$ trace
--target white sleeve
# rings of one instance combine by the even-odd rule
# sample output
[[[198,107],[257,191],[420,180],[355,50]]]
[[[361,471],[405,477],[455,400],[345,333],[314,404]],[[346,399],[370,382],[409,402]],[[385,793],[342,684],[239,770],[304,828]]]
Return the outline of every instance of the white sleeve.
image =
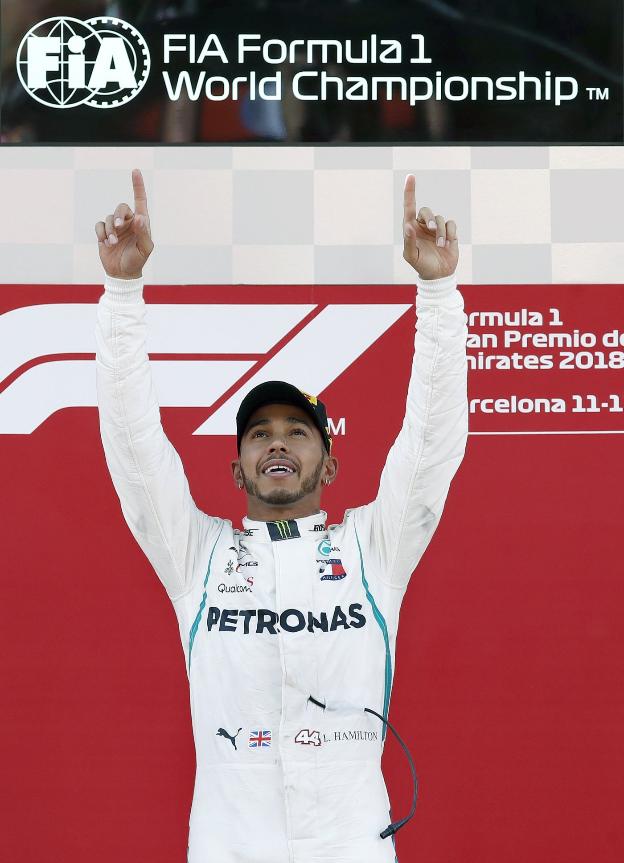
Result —
[[[197,557],[206,534],[218,530],[221,522],[200,512],[193,501],[180,458],[163,431],[146,348],[146,306],[142,296],[142,279],[127,280],[107,278],[104,292],[99,301],[96,331],[96,374],[101,436],[107,465],[126,521],[133,535],[152,565],[171,599],[176,599],[190,589],[197,566]]]
[[[417,322],[414,358],[408,391],[405,416],[401,430],[387,457],[376,499],[370,506],[371,543],[377,554],[382,580],[391,586],[404,588],[425,550],[439,522],[451,481],[463,458],[468,432],[467,373],[466,347],[467,319],[463,309],[463,300],[453,275],[442,279],[425,281],[419,279],[416,303]]]

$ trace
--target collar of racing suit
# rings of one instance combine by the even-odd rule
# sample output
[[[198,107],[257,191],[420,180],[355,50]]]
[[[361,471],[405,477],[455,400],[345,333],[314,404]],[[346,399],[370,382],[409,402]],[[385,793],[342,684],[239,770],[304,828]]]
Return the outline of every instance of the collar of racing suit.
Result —
[[[297,538],[305,538],[314,539],[325,534],[327,513],[322,510],[315,514],[297,519],[278,520],[265,522],[252,520],[247,517],[243,518],[243,526],[245,535],[250,536],[255,540],[267,542],[280,541]]]

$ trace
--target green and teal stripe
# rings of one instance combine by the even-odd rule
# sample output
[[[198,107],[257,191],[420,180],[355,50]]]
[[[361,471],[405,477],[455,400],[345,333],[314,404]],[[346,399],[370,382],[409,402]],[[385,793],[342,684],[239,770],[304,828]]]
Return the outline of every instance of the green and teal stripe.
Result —
[[[360,561],[362,583],[364,587],[367,598],[373,611],[373,615],[381,630],[385,645],[385,672],[383,709],[382,713],[386,722],[388,717],[390,696],[392,683],[392,663],[389,640],[388,628],[384,617],[379,609],[371,592],[366,578],[362,552],[356,525],[354,519],[354,526]],[[387,726],[384,722],[382,736],[382,740],[385,740]]]

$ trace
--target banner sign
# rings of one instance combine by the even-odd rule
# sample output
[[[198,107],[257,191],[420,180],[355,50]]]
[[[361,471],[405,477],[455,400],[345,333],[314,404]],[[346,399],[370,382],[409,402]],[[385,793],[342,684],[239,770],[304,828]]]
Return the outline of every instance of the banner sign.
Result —
[[[70,14],[76,3],[47,4],[59,11],[41,20],[3,5],[3,26],[8,30],[3,87],[5,92],[2,128],[5,143],[54,140],[78,143],[100,141],[192,142],[197,141],[354,142],[429,141],[622,142],[622,6],[611,0],[597,9],[574,3],[544,12],[544,4],[531,3],[484,12],[480,4],[423,2],[410,6],[398,2],[336,5],[270,3],[245,6],[244,25],[235,6],[147,3],[137,10],[132,3],[117,3],[118,16]]]
[[[561,432],[622,431],[624,427],[624,324],[621,288],[617,285],[585,286],[535,285],[522,287],[494,285],[469,289],[467,297],[479,296],[479,309],[470,313],[468,346],[472,388],[471,409],[473,432]]]

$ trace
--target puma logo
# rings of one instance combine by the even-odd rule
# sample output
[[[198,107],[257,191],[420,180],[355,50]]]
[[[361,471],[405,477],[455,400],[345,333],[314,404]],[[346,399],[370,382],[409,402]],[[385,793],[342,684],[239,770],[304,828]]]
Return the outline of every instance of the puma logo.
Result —
[[[242,729],[243,728],[239,728],[235,735],[233,736],[227,732],[224,728],[219,728],[217,732],[216,731],[217,736],[221,736],[228,739],[232,744],[235,750],[237,750],[236,742],[236,738]]]

